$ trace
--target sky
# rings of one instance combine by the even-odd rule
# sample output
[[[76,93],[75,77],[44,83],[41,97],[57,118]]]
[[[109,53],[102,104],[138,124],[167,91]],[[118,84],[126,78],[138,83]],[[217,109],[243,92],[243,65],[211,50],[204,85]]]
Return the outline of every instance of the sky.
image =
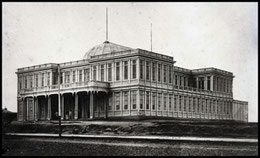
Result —
[[[48,63],[59,63],[77,60],[82,60],[85,53],[94,46],[103,43],[106,39],[106,8],[108,8],[108,40],[114,43],[134,48],[139,48],[147,50],[151,50],[150,26],[152,22],[152,48],[154,52],[163,54],[173,56],[177,66],[192,69],[208,67],[213,67],[232,72],[235,77],[233,81],[233,98],[239,100],[248,101],[249,122],[258,122],[258,10],[257,3],[247,3],[243,2],[237,3],[172,3],[168,2],[161,3],[157,2],[151,3],[146,2],[139,3],[135,2],[121,3],[72,3],[58,2],[52,3],[48,2],[40,3],[6,3],[2,4],[2,99],[2,106],[12,111],[17,112],[17,76],[15,73],[18,68]]]

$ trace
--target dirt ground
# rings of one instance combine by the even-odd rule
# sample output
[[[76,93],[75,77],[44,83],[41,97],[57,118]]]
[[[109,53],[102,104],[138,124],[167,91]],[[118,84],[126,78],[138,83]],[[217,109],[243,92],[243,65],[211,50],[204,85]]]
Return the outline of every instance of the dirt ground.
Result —
[[[169,120],[143,120],[141,121],[62,121],[62,133],[71,134],[91,134],[114,135],[143,135],[141,136],[150,135],[175,136],[189,136],[212,137],[217,137],[240,138],[258,138],[258,123],[247,123],[229,122],[221,121],[223,122],[213,121],[191,121]],[[26,123],[22,122],[12,121],[10,125],[5,128],[5,132],[36,133],[58,133],[59,130],[58,121],[31,122]]]

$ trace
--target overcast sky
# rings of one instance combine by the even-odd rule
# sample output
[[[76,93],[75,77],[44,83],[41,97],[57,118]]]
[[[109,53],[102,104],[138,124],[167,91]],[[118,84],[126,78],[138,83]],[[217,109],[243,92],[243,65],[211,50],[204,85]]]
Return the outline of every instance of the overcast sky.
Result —
[[[257,3],[156,3],[3,3],[2,44],[2,66],[3,70],[2,75],[3,107],[7,107],[10,111],[17,111],[17,77],[15,73],[17,68],[47,63],[56,63],[83,59],[84,53],[94,46],[100,44],[105,41],[105,8],[108,7],[108,23],[109,41],[129,47],[150,50],[150,22],[153,26],[153,51],[159,53],[172,56],[178,62],[174,65],[190,69],[209,67],[214,67],[234,73],[233,91],[234,99],[241,100],[249,102],[249,121],[258,121],[258,24],[258,10]]]

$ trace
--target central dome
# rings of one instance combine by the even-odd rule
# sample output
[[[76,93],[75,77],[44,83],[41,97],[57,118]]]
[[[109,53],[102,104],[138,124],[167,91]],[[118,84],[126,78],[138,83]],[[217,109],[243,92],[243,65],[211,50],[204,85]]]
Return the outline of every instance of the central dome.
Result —
[[[132,48],[124,46],[123,46],[109,42],[110,41],[105,41],[105,42],[99,45],[95,46],[85,53],[84,57],[82,58],[85,59],[90,59],[91,56],[99,55],[104,54],[108,54],[114,52],[124,51],[128,50],[132,50]]]

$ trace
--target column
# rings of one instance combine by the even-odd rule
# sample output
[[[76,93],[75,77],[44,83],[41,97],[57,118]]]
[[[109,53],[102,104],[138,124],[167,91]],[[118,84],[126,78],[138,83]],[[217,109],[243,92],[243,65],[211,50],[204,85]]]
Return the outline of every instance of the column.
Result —
[[[91,119],[94,118],[94,114],[93,103],[93,92],[90,92],[90,117]]]
[[[61,94],[61,120],[64,120],[64,94]],[[63,74],[64,74],[64,73],[63,72]]]
[[[47,113],[47,120],[50,120],[51,118],[51,97],[49,96],[47,96],[48,100],[48,104]]]
[[[53,72],[51,70],[50,75],[50,86],[53,85]]]
[[[62,74],[62,84],[66,83],[65,82],[65,70]]]
[[[74,119],[78,119],[78,95],[76,92],[74,96],[75,96],[75,107],[74,114],[75,112],[74,116]]]

